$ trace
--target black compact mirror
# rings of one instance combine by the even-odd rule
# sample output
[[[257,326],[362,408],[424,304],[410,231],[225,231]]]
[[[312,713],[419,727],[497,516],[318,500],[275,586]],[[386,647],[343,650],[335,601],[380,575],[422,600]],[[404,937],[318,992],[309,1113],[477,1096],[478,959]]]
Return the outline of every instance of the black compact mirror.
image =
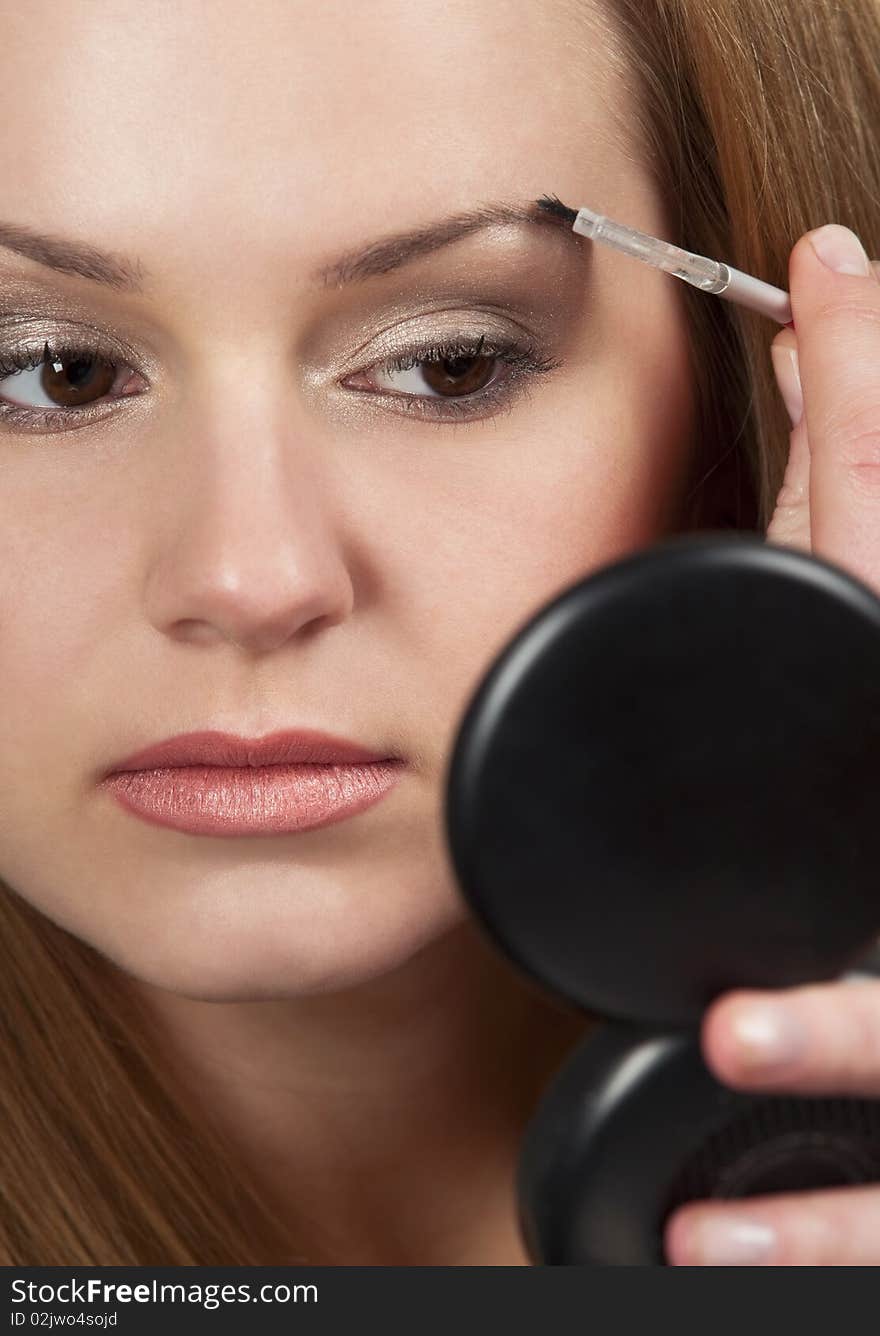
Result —
[[[662,1263],[661,1230],[667,1212],[691,1196],[737,1195],[880,1178],[880,1115],[868,1101],[759,1098],[728,1090],[714,1080],[699,1058],[699,1021],[714,996],[736,987],[777,988],[873,969],[880,926],[878,784],[880,749],[880,598],[832,563],[748,534],[678,536],[599,570],[554,598],[521,627],[482,678],[460,722],[446,777],[445,824],[453,868],[464,899],[496,947],[547,990],[611,1022],[585,1040],[551,1084],[526,1136],[518,1186],[524,1235],[537,1264]]]

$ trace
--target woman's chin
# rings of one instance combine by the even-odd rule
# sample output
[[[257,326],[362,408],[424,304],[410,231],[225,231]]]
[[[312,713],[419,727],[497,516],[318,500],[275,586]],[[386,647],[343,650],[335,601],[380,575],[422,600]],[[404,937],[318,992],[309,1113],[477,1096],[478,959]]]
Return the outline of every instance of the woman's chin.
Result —
[[[434,912],[414,915],[412,902],[401,915],[352,913],[344,922],[322,925],[316,913],[310,926],[278,923],[241,924],[230,934],[228,923],[221,934],[207,930],[198,933],[178,931],[125,940],[124,952],[98,947],[147,997],[156,990],[196,1001],[223,1003],[289,1000],[356,989],[397,971],[466,917],[464,908],[453,901],[434,906]]]

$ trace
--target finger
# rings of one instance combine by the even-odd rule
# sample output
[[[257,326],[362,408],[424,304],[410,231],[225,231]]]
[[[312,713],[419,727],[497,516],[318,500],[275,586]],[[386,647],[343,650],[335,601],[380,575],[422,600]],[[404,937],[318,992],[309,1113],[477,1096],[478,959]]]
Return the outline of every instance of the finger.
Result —
[[[810,521],[813,550],[876,587],[880,587],[880,330],[880,282],[851,231],[832,224],[801,237],[792,251],[789,268],[791,295],[810,446]],[[837,269],[822,261],[813,243]]]
[[[767,540],[778,545],[795,548],[808,552],[812,551],[809,490],[810,484],[810,453],[806,422],[803,418],[791,434],[789,456],[782,484],[776,500],[775,508],[765,535]]]
[[[671,1265],[880,1265],[880,1188],[873,1186],[853,1186],[840,1189],[756,1197],[720,1205],[717,1201],[688,1204],[673,1214],[664,1226],[664,1249]]]
[[[771,345],[771,358],[779,390],[785,404],[793,428],[797,426],[803,414],[803,393],[800,379],[797,335],[791,327],[786,327],[776,335]]]
[[[799,374],[797,344],[797,336],[791,328],[785,328],[774,340],[771,346],[771,357],[778,386],[792,424],[788,461],[773,513],[766,532],[766,540],[782,545],[799,548],[807,552],[811,551],[811,538],[809,504],[810,462],[809,442],[806,424],[803,418],[803,397]]]
[[[849,978],[777,991],[738,990],[723,995],[708,1008],[701,1026],[702,1051],[706,1062],[718,1079],[734,1088],[870,1098],[880,1097],[880,979]]]
[[[810,552],[812,547],[809,510],[809,487],[810,463],[808,431],[803,419],[803,393],[800,380],[797,337],[792,327],[786,327],[776,336],[771,346],[771,356],[778,387],[790,417],[792,428],[787,466],[766,535],[767,540],[783,546],[795,547]],[[870,262],[876,279],[880,283],[880,259]]]

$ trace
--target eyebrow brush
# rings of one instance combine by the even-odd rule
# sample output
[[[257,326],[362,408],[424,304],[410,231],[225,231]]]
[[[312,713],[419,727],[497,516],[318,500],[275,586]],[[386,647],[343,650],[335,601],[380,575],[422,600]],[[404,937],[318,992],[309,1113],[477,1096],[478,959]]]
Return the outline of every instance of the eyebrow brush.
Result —
[[[718,296],[769,317],[782,325],[794,325],[789,296],[786,292],[724,263],[691,252],[622,224],[584,207],[577,210],[565,205],[555,196],[546,195],[536,201],[538,206],[570,223],[573,231],[590,239],[601,242],[679,278],[705,292]]]

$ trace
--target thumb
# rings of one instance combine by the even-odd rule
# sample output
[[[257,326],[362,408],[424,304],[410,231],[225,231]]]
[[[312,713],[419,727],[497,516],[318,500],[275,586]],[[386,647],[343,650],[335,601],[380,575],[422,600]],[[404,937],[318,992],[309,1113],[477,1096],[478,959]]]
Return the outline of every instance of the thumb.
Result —
[[[880,506],[880,332],[880,289],[876,266],[872,265],[850,229],[832,223],[807,234],[794,246],[789,265],[790,288],[805,406],[804,418],[809,423],[811,544],[814,552],[838,564],[873,587],[878,581],[877,517]]]

